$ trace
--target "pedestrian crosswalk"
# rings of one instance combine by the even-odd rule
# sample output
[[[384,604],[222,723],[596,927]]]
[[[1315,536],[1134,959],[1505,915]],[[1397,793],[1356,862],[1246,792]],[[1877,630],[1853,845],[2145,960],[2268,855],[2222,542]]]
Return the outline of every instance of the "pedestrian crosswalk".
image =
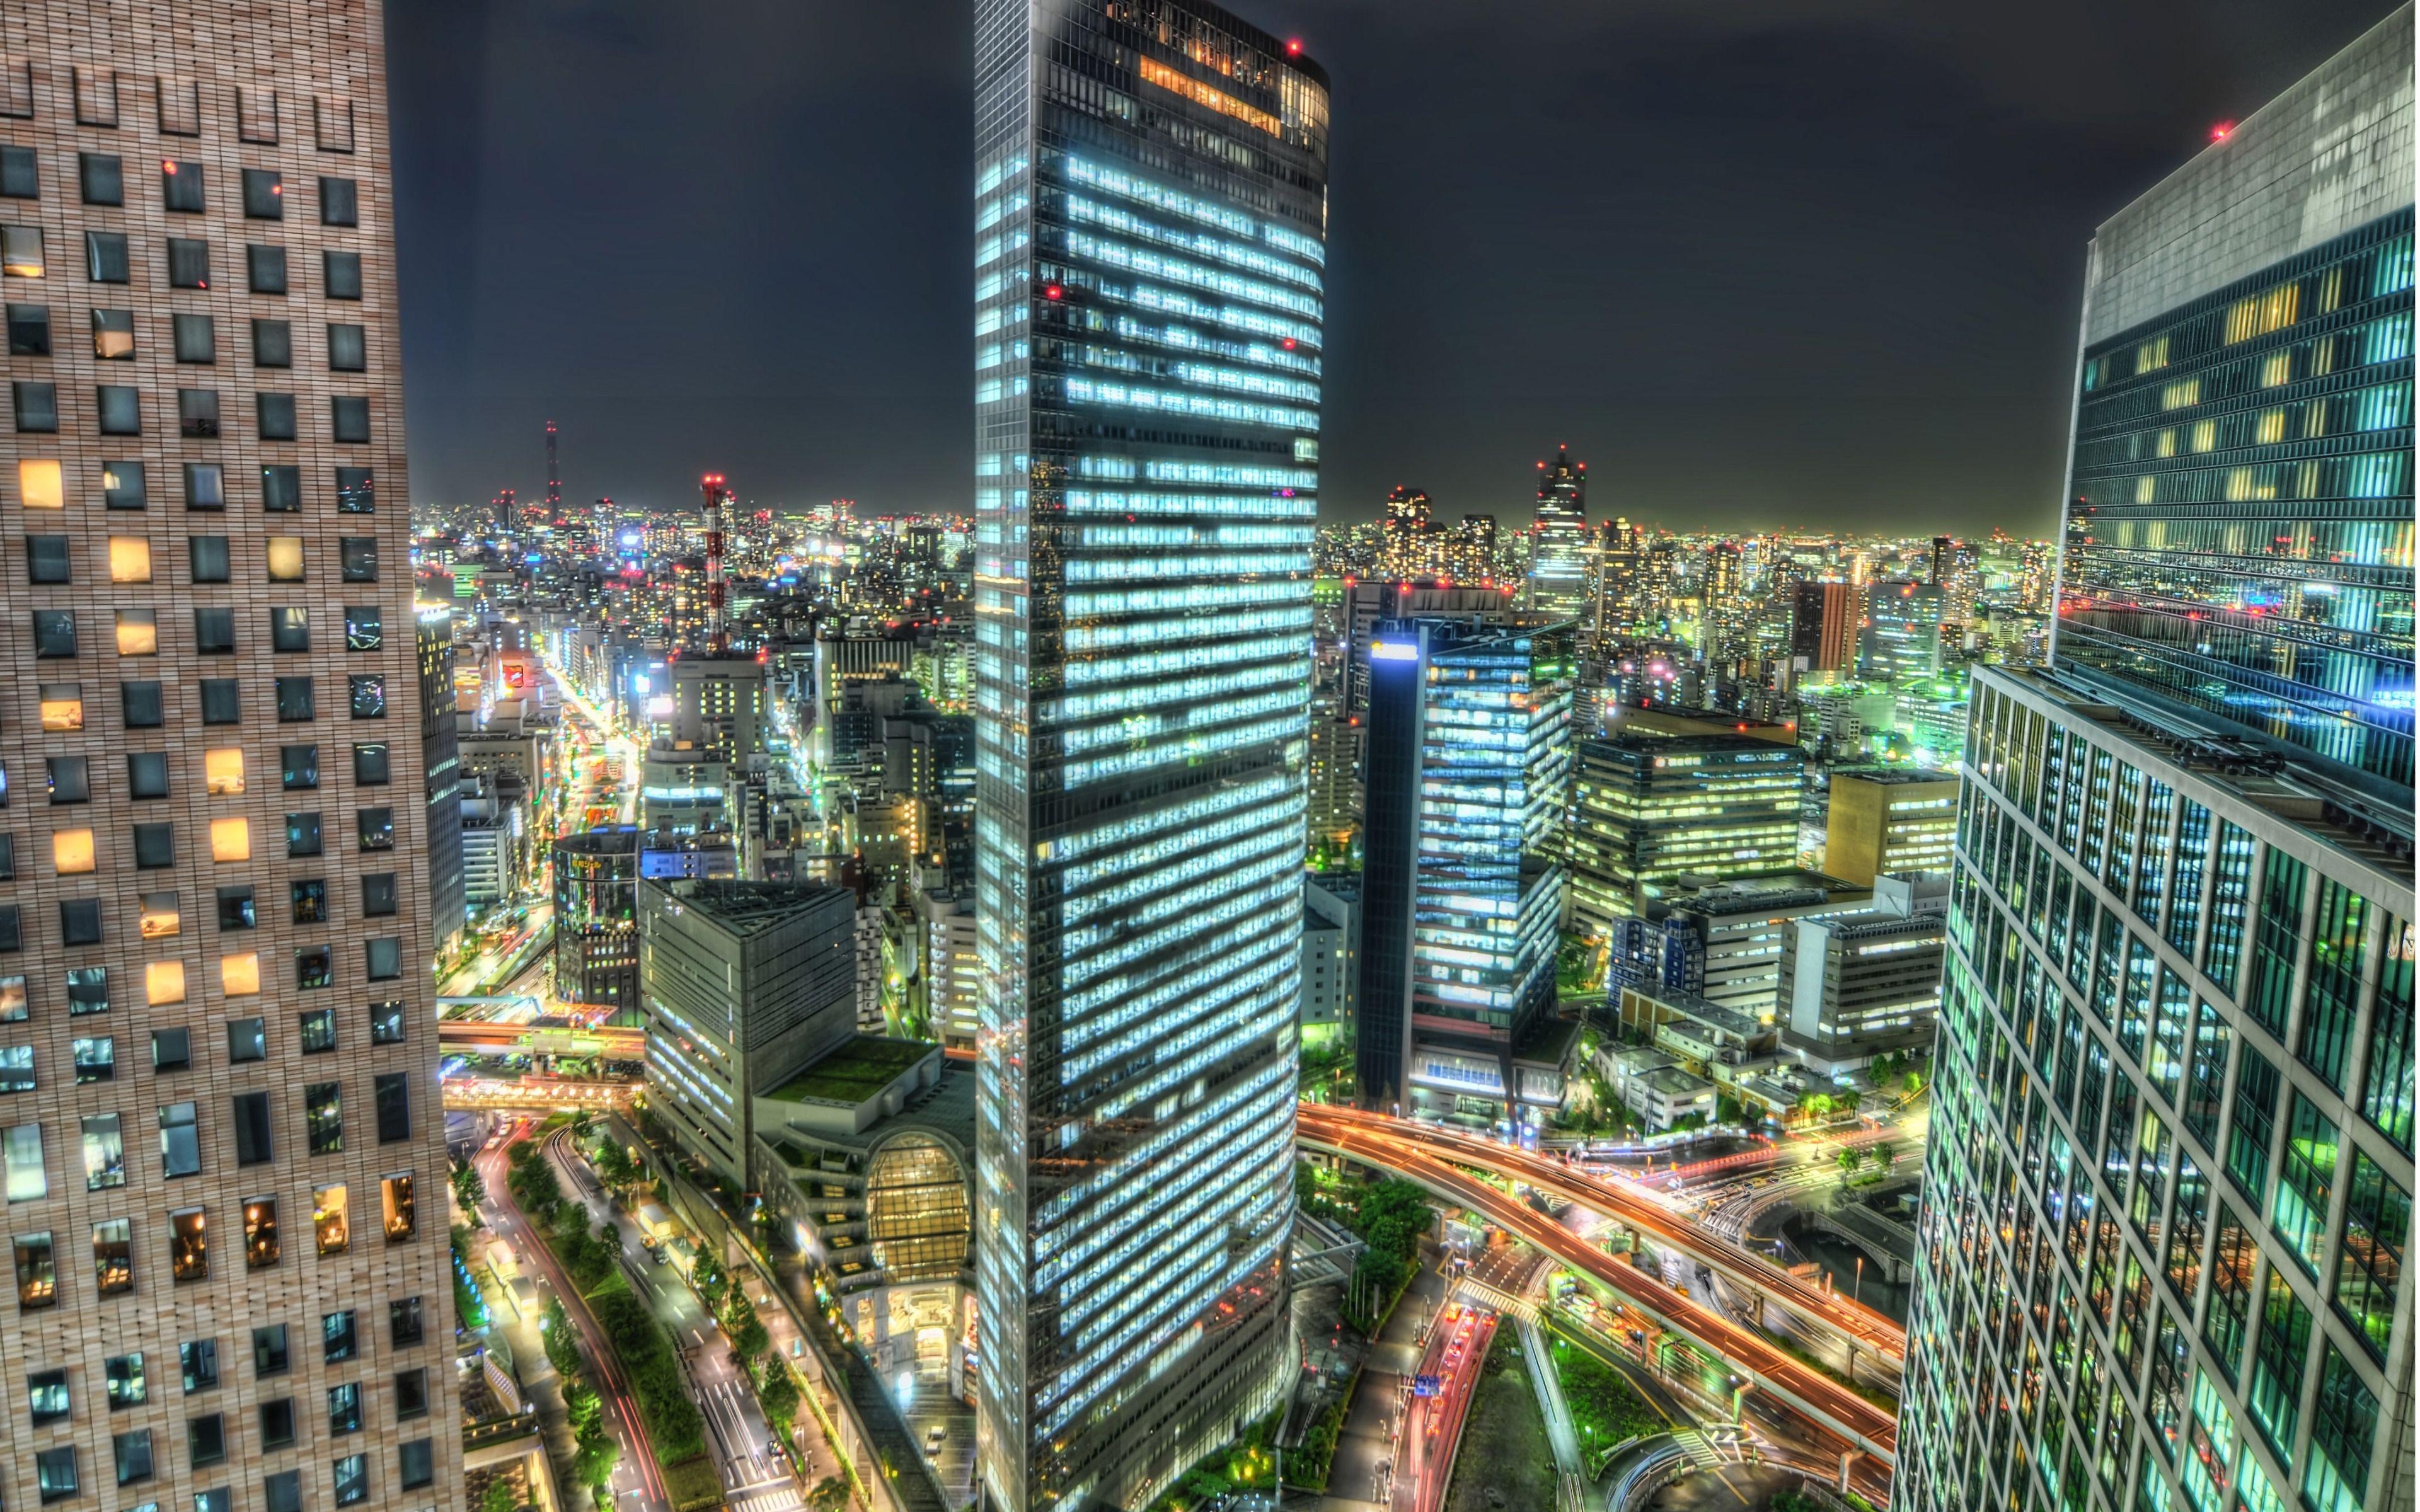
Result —
[[[730,1512],[800,1512],[803,1503],[795,1483],[785,1479],[735,1489],[727,1496],[725,1504]]]
[[[1675,1441],[1694,1466],[1702,1470],[1715,1470],[1730,1462],[1729,1458],[1719,1451],[1703,1433],[1693,1430],[1680,1430],[1673,1435]]]

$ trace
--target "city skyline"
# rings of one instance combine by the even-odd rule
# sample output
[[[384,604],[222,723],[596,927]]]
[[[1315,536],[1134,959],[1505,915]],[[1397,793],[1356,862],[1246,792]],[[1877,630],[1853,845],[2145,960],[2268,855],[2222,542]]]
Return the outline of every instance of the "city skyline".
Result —
[[[1388,486],[1410,479],[1433,490],[1440,515],[1527,519],[1530,464],[1565,441],[1595,463],[1596,513],[1669,524],[1697,515],[1731,529],[1877,525],[1913,511],[1951,534],[2046,533],[2055,519],[2071,350],[2049,310],[2073,303],[2085,235],[2223,120],[2247,113],[2376,19],[2375,6],[2202,17],[2180,55],[2167,8],[2056,18],[2078,54],[1973,18],[1694,22],[1651,11],[1606,19],[1553,8],[1479,23],[1457,8],[1309,6],[1262,19],[1334,61],[1346,86],[1419,77],[1425,90],[1370,89],[1375,108],[1338,142],[1337,267],[1326,521],[1373,518]],[[964,98],[965,34],[948,7],[797,15],[736,6],[678,21],[603,5],[551,14],[438,4],[393,16],[403,276],[458,291],[405,311],[420,501],[466,502],[542,486],[541,424],[560,422],[568,496],[676,505],[708,465],[731,474],[744,496],[808,507],[840,496],[887,514],[964,506],[966,225],[948,211],[972,178],[956,109],[899,114],[882,102],[901,87]],[[1435,91],[1489,104],[1488,118],[1449,133]],[[1866,287],[1889,287],[1897,314],[1849,323]],[[1563,138],[1610,145],[1598,157],[1536,150]],[[630,211],[627,224],[597,218],[597,193]]]

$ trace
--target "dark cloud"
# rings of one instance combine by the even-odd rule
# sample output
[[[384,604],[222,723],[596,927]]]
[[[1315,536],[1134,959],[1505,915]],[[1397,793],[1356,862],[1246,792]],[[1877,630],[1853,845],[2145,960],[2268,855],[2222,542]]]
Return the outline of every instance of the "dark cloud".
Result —
[[[2092,226],[2197,149],[2211,122],[2248,113],[2379,18],[2380,0],[2199,5],[2059,0],[2033,5],[1466,3],[1303,3],[1296,12],[1248,5],[1252,20],[1304,40],[1335,79],[1326,471],[1328,518],[1366,518],[1393,482],[1420,483],[1447,512],[1524,513],[1531,459],[1563,440],[1592,460],[1595,510],[1676,523],[2041,530],[2055,515],[2084,246]],[[568,493],[672,503],[710,466],[760,500],[803,504],[846,496],[881,510],[962,506],[970,459],[970,20],[964,4],[865,7],[757,0],[671,7],[616,0],[395,0],[388,11],[415,497],[469,500],[542,481],[541,422],[561,423]]]

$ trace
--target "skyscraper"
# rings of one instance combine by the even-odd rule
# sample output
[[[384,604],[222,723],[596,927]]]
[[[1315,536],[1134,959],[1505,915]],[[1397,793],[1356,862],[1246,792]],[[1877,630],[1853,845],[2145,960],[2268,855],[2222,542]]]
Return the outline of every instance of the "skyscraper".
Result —
[[[1381,528],[1383,544],[1378,565],[1381,575],[1398,579],[1425,578],[1437,573],[1443,534],[1435,529],[1430,498],[1423,490],[1399,486],[1390,490],[1382,504]]]
[[[1555,618],[1579,619],[1588,612],[1589,554],[1586,517],[1586,464],[1570,459],[1567,446],[1559,446],[1557,458],[1551,463],[1541,461],[1532,539],[1528,601],[1530,609]]]
[[[2102,226],[2088,255],[2058,625],[2046,671],[1978,673],[1966,761],[1895,1500],[1921,1512],[2024,1506],[2335,1512],[2411,1504],[2412,1306],[2400,1275],[2412,1235],[2412,16],[2407,5]]]
[[[1860,637],[1857,669],[1863,676],[1894,687],[1904,679],[1931,677],[1941,671],[1942,589],[1907,580],[1885,580],[1870,585],[1865,592],[1866,625]]]
[[[16,1306],[0,1319],[0,1351],[31,1388],[36,1416],[9,1415],[7,1502],[427,1508],[463,1502],[430,957],[429,823],[410,547],[380,6],[205,0],[170,8],[11,0],[0,36],[0,234],[18,420],[0,467],[0,515],[27,555],[0,579],[8,641],[0,762],[15,779],[0,900],[0,1084]],[[326,1405],[326,1427],[279,1442],[267,1428]]]
[[[1550,853],[1567,804],[1573,758],[1571,719],[1575,630],[1571,624],[1489,629],[1439,620],[1387,622],[1373,649],[1365,762],[1367,784],[1357,1054],[1357,1094],[1366,1105],[1411,1113],[1424,1095],[1451,1108],[1461,1095],[1497,1101],[1511,1118],[1520,1105],[1559,1103],[1560,1086],[1525,1097],[1512,1054],[1554,1008],[1554,961],[1565,875]]]
[[[1863,615],[1861,591],[1843,581],[1799,582],[1792,586],[1790,652],[1794,661],[1803,659],[1807,671],[1835,671],[1849,669],[1856,653],[1859,625]]]
[[[1589,933],[1606,934],[1617,918],[1644,913],[1686,875],[1707,881],[1788,871],[1795,865],[1803,754],[1794,747],[1739,733],[1675,735],[1621,733],[1578,743],[1570,825],[1563,841],[1575,919]]]
[[[1197,0],[979,0],[976,9],[977,926],[985,983],[979,1052],[979,1475],[995,1506],[1136,1505],[1279,1399],[1295,1369],[1286,1309],[1311,609],[1311,551],[1317,480],[1327,82],[1299,48]]]

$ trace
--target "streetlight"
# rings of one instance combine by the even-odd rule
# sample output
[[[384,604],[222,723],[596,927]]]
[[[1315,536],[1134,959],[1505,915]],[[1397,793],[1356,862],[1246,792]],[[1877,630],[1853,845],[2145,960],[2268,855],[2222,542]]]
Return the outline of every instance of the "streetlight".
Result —
[[[1855,1258],[1855,1277],[1853,1292],[1853,1300],[1861,1304],[1862,1270],[1865,1258],[1860,1252]]]

